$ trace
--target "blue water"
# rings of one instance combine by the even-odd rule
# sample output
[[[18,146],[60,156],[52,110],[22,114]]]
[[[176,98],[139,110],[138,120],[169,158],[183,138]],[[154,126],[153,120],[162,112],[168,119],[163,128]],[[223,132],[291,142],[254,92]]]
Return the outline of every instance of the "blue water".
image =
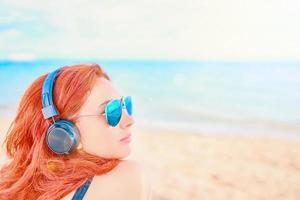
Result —
[[[134,99],[137,125],[158,128],[175,129],[204,133],[232,133],[252,135],[262,135],[300,137],[300,62],[201,62],[175,61],[119,60],[115,61],[105,60],[38,60],[40,61],[22,62],[0,61],[0,95],[0,114],[5,115],[12,113],[28,85],[39,76],[66,64],[72,64],[86,62],[95,62],[100,64],[109,75],[117,88],[124,94],[131,94]]]

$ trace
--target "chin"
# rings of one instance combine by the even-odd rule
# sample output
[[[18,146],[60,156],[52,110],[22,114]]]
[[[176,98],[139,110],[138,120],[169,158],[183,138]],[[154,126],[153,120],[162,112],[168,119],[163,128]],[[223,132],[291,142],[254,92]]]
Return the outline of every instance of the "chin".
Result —
[[[118,157],[121,159],[123,159],[127,157],[131,154],[131,149],[129,148],[125,148],[127,149],[123,149],[122,153],[121,151]]]

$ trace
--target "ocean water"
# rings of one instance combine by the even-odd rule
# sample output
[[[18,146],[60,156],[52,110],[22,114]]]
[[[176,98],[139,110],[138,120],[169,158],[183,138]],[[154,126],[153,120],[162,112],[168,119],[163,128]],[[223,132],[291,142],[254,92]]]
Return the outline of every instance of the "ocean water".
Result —
[[[67,64],[92,62],[100,64],[112,79],[115,86],[125,95],[131,95],[133,99],[136,124],[143,127],[176,130],[184,132],[223,134],[242,134],[250,136],[267,136],[300,138],[300,62],[222,62],[168,61],[134,60],[72,60],[41,60],[26,62],[0,61],[0,116],[13,115],[17,105],[26,88],[39,76]]]

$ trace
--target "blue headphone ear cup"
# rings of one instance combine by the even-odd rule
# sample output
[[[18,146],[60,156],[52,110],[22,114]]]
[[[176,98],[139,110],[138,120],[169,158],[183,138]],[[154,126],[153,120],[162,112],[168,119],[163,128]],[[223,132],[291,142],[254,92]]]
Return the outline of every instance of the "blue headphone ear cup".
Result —
[[[46,138],[47,144],[50,149],[57,154],[68,154],[77,147],[80,139],[80,136],[78,128],[71,122],[67,120],[62,119],[62,120],[57,121],[49,127],[47,133]]]

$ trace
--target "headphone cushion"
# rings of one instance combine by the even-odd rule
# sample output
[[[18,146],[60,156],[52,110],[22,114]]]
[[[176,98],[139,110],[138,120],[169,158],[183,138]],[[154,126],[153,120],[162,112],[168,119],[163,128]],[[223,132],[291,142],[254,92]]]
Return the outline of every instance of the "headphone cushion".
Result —
[[[79,132],[78,128],[71,122],[67,120],[62,119],[58,121],[57,121],[49,127],[47,132],[46,139],[48,147],[53,151],[58,154],[68,154],[78,146],[79,140],[80,139]]]

